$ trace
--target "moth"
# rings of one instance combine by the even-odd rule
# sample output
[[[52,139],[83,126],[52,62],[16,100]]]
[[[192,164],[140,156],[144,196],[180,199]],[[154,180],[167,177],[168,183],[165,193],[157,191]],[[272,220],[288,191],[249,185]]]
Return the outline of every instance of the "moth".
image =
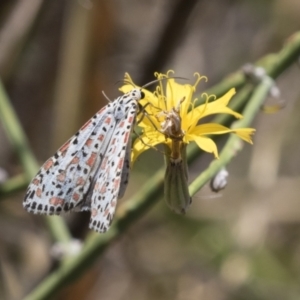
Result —
[[[117,200],[123,196],[128,182],[130,169],[131,135],[137,114],[140,110],[139,101],[145,97],[142,88],[148,86],[152,82],[140,88],[136,88],[112,101],[98,112],[80,128],[78,132],[72,137],[51,157],[46,161],[28,186],[23,206],[28,212],[36,214],[57,215],[69,211],[91,211],[89,227],[97,232],[106,232],[111,225],[116,208]]]

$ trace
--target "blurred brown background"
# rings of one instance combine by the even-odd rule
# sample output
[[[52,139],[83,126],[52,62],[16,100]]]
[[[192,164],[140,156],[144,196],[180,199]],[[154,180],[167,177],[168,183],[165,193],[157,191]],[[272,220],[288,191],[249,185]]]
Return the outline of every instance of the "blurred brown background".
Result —
[[[176,70],[176,75],[192,79],[195,71],[209,77],[208,84],[199,86],[205,90],[248,62],[254,62],[268,53],[279,51],[287,38],[300,28],[300,2],[296,0],[213,0],[209,1],[177,0],[101,0],[46,1],[36,0],[1,0],[0,7],[0,75],[36,156],[41,163],[46,159],[91,116],[108,102],[102,95],[102,89],[112,99],[119,95],[117,80],[122,80],[125,72],[130,73],[137,85],[153,80],[153,71],[165,72],[170,69]],[[229,186],[215,197],[206,186],[194,199],[187,216],[177,216],[168,210],[163,199],[104,254],[85,275],[63,290],[55,299],[104,299],[125,300],[129,299],[220,300],[300,299],[300,158],[299,154],[300,106],[300,68],[295,64],[278,79],[278,85],[287,104],[283,110],[274,115],[259,114],[253,126],[257,129],[253,146],[245,145],[244,150],[229,166]],[[0,202],[0,299],[21,299],[55,267],[49,253],[52,241],[41,217],[29,215],[22,209],[23,192]],[[163,157],[159,152],[150,151],[141,156],[134,168],[124,201],[162,165]],[[21,173],[21,167],[0,124],[0,166],[11,176]],[[88,214],[73,214],[65,216],[75,238],[83,238],[87,232]],[[203,161],[190,167],[190,179],[201,173]]]

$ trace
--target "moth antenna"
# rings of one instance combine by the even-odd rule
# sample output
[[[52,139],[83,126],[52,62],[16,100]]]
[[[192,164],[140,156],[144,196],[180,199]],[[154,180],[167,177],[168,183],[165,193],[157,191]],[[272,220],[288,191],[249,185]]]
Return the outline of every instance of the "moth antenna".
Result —
[[[174,77],[176,76],[172,77],[164,78],[154,80],[142,86],[141,85],[141,89],[142,89],[151,85],[157,82],[163,81],[169,79],[177,79],[188,80],[187,78],[181,77]],[[129,84],[133,86],[134,87],[136,87],[133,83],[126,80],[119,80],[114,84],[120,83],[120,82]]]
[[[104,96],[110,104],[112,101],[113,100],[109,99],[109,97],[104,93],[106,92],[102,91],[103,96]]]
[[[188,80],[187,78],[181,77],[174,77],[176,76],[172,77],[164,78],[154,80],[142,86],[141,88],[144,88],[149,86],[157,82],[169,79],[179,79]]]

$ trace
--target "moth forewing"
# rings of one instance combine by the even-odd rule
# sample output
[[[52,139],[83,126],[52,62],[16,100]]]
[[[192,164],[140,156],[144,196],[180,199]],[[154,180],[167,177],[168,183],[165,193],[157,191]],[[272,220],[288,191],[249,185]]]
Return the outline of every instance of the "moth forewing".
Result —
[[[99,232],[105,232],[109,227],[112,221],[115,211],[117,203],[117,199],[120,198],[120,186],[124,191],[121,191],[121,196],[124,192],[128,182],[129,168],[128,161],[125,165],[126,155],[128,156],[128,149],[131,138],[130,138],[137,110],[137,106],[133,103],[125,112],[126,118],[117,123],[114,133],[114,136],[107,149],[106,155],[107,161],[105,167],[101,168],[100,166],[100,171],[91,200],[91,218],[89,227]],[[127,174],[127,180],[122,182],[122,174]]]
[[[63,211],[69,211],[81,204],[89,189],[92,179],[96,172],[95,164],[100,164],[107,145],[112,133],[107,127],[107,123],[111,117],[112,111],[109,105],[101,110],[94,116],[66,143],[51,157],[46,161],[31,182],[27,190],[23,205],[26,210],[33,213],[48,214],[59,214]]]

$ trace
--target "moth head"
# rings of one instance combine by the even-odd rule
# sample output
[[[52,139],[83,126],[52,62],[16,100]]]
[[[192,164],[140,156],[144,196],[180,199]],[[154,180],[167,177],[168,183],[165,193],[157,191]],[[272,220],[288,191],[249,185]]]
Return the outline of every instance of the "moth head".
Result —
[[[144,98],[145,97],[145,93],[139,88],[134,88],[130,93],[131,97],[137,101],[138,101]]]

